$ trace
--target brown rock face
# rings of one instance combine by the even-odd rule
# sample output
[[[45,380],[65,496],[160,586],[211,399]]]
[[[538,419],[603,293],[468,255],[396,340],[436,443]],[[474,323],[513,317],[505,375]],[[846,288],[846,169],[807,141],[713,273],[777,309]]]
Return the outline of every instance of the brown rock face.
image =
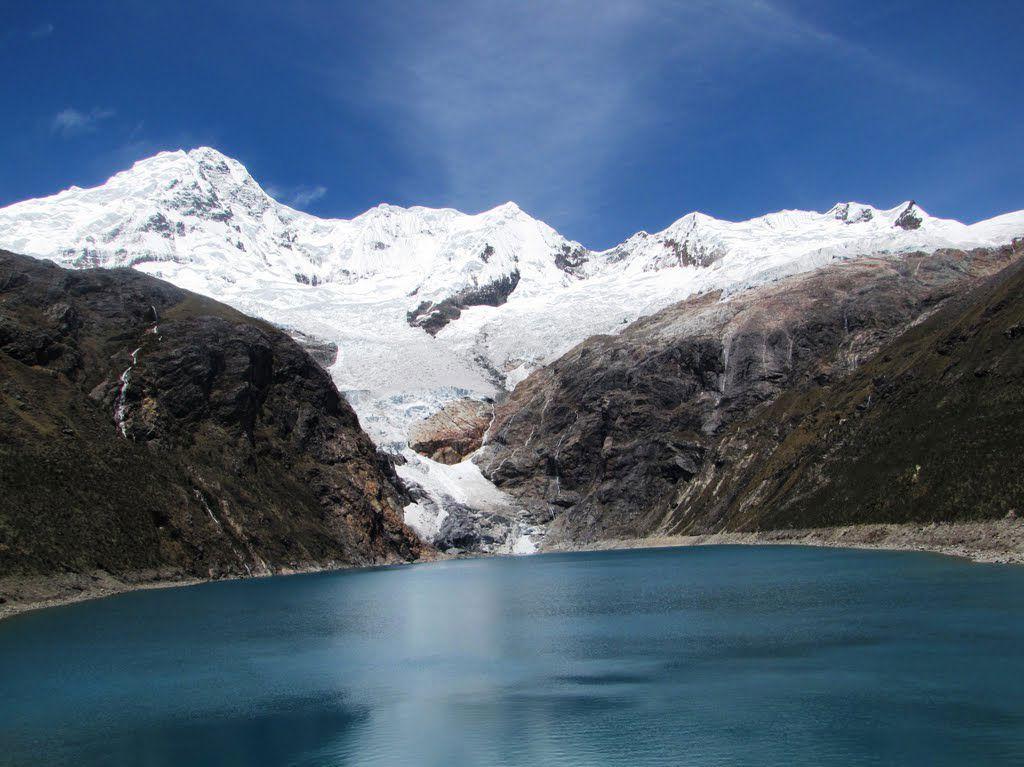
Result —
[[[421,544],[402,521],[403,493],[390,462],[379,455],[322,367],[285,333],[218,303],[130,270],[67,271],[43,261],[0,253],[0,575],[106,570],[114,574],[159,569],[200,577],[272,572],[300,567],[395,562],[416,558]]]
[[[974,390],[978,381],[1013,382],[1011,362],[1002,377],[957,376],[965,408],[986,401],[985,417],[966,418],[957,429],[929,414],[909,392],[927,389],[940,413],[945,380],[939,363],[918,379],[913,365],[893,363],[903,338],[926,326],[941,334],[957,298],[1018,258],[1022,249],[1004,249],[858,259],[723,299],[718,294],[695,297],[634,323],[618,336],[592,337],[518,386],[508,401],[497,407],[487,446],[476,459],[487,477],[535,510],[555,515],[550,537],[582,541],[663,532],[682,533],[879,521],[924,520],[1007,513],[1003,503],[1022,467],[1000,466],[1005,481],[987,481],[971,503],[960,492],[961,505],[940,502],[939,483],[929,485],[928,502],[883,503],[888,487],[907,468],[909,479],[934,476],[937,465],[948,465],[949,476],[991,475],[986,466],[1006,430],[970,426],[1005,417],[1014,424],[1020,406],[1008,407],[1006,390],[979,401]],[[928,450],[963,456],[957,445],[973,445],[967,462],[927,460]],[[880,382],[863,381],[861,373],[888,355],[890,361],[877,368]],[[858,427],[867,412],[880,426],[870,439]],[[845,455],[860,455],[855,473],[841,472]],[[996,334],[1009,349],[1014,324]],[[930,436],[912,448],[905,440],[925,432]],[[900,446],[920,457],[908,467]],[[848,447],[829,451],[839,438]],[[987,362],[977,361],[977,370],[990,370]]]
[[[412,449],[436,461],[447,464],[456,464],[478,449],[493,416],[494,407],[492,403],[465,398],[451,403],[435,414],[414,425],[409,435],[409,444]]]

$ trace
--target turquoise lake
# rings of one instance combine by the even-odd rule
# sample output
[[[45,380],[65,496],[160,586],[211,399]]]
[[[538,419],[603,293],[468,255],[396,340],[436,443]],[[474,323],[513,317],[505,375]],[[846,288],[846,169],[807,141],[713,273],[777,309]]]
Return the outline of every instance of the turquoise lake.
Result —
[[[973,564],[936,555],[790,547],[723,546],[496,558],[211,584],[142,592],[17,616],[0,624],[0,764],[25,765],[924,765],[1024,764],[1024,567]]]

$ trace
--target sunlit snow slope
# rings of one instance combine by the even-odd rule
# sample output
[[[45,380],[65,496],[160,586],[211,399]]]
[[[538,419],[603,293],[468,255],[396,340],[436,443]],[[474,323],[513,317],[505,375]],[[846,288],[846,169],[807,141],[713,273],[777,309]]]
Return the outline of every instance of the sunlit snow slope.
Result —
[[[404,448],[409,425],[457,396],[490,397],[512,388],[530,372],[590,335],[608,332],[697,291],[740,289],[842,259],[873,253],[1003,244],[1024,233],[1024,211],[969,226],[932,217],[911,202],[886,210],[845,202],[826,212],[785,211],[734,224],[691,212],[658,234],[638,233],[611,250],[593,253],[510,203],[472,216],[454,210],[380,205],[350,220],[318,218],[275,202],[239,163],[210,148],[157,154],[93,189],[76,188],[0,209],[0,246],[74,267],[130,266],[226,302],[247,313],[338,343],[339,356],[331,372],[377,443],[410,459],[401,473],[435,491],[433,508],[412,510],[421,530],[436,528],[447,486],[461,488],[460,504],[493,503],[495,490],[464,466],[455,471],[416,456]]]

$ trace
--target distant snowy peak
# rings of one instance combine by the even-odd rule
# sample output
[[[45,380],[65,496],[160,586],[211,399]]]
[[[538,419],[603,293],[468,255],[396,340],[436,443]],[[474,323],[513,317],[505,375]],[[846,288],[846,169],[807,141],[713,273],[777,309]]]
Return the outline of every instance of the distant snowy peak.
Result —
[[[589,336],[618,332],[634,320],[697,293],[732,293],[855,256],[1006,244],[1024,235],[1024,211],[968,226],[930,216],[910,201],[886,210],[846,201],[823,212],[784,210],[737,223],[697,212],[686,214],[658,233],[639,232],[610,250],[590,251],[510,203],[473,215],[452,210],[382,204],[350,219],[324,219],[290,208],[270,196],[241,164],[210,148],[158,153],[92,189],[75,188],[0,209],[0,248],[57,261],[64,266],[130,266],[305,335],[320,338],[338,351],[331,373],[379,444],[402,447],[410,422],[431,414],[453,397],[496,397]]]
[[[698,212],[687,214],[659,233],[639,232],[620,245],[598,254],[594,257],[628,271],[653,271],[674,267],[710,267],[720,262],[757,264],[766,260],[797,260],[811,257],[842,258],[881,253],[900,253],[949,247],[966,247],[1004,244],[1012,239],[1006,235],[1016,230],[1024,234],[1024,211],[970,226],[955,221],[931,217],[912,200],[888,209],[882,209],[856,202],[839,203],[826,212],[786,210],[739,222],[722,221]]]
[[[855,224],[867,224],[873,221],[877,225],[896,227],[905,230],[917,229],[930,216],[913,201],[907,201],[889,210],[880,210],[868,205],[853,202],[836,204],[826,215],[832,215],[835,219],[848,225]]]
[[[352,219],[321,219],[280,204],[268,195],[241,164],[207,147],[188,151],[165,152],[139,162],[101,186],[89,189],[72,188],[51,197],[19,203],[0,211],[0,242],[13,250],[53,259],[70,266],[132,266],[200,288],[212,289],[219,283],[296,281],[308,285],[382,278],[423,299],[441,300],[455,291],[475,289],[516,275],[527,291],[564,283],[577,276],[557,263],[564,253],[583,249],[510,203],[473,216],[450,209],[404,208],[384,203]]]
[[[741,222],[722,221],[698,212],[687,214],[656,234],[640,232],[612,249],[594,253],[530,216],[511,202],[472,216],[455,210],[382,204],[351,219],[321,219],[274,201],[241,164],[208,147],[186,151],[164,152],[139,162],[94,189],[71,188],[53,196],[19,203],[0,210],[0,246],[74,266],[133,266],[199,292],[218,296],[222,290],[256,290],[285,284],[315,287],[322,284],[347,285],[377,298],[402,298],[411,324],[435,333],[472,306],[499,306],[511,297],[542,296],[590,279],[612,280],[664,269],[722,269],[742,285],[803,264],[806,269],[833,259],[875,253],[1000,244],[1024,233],[1024,213],[1014,213],[971,226],[932,217],[911,201],[886,210],[854,202],[839,203],[826,212],[785,210]]]

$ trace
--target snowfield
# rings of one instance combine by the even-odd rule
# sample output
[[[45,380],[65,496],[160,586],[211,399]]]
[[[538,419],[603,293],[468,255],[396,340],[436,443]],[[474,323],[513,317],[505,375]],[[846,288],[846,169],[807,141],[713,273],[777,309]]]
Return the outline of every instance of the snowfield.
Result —
[[[157,154],[93,189],[76,188],[0,209],[0,247],[77,268],[128,266],[217,299],[284,327],[337,343],[340,352],[330,372],[378,446],[406,457],[400,476],[422,488],[423,498],[407,508],[407,521],[426,539],[436,535],[451,504],[480,509],[508,508],[512,504],[469,462],[447,467],[412,453],[405,442],[410,425],[458,397],[499,397],[537,369],[593,334],[613,333],[635,319],[696,293],[717,290],[729,293],[859,255],[1001,245],[1024,234],[1024,211],[970,225],[931,217],[911,201],[885,211],[857,203],[840,203],[827,212],[782,211],[743,222],[722,221],[692,212],[657,234],[639,233],[612,249],[594,252],[566,238],[511,203],[472,216],[454,210],[380,205],[350,220],[318,218],[275,202],[239,163],[210,148]],[[539,532],[522,529],[512,533],[501,550],[529,554]]]

